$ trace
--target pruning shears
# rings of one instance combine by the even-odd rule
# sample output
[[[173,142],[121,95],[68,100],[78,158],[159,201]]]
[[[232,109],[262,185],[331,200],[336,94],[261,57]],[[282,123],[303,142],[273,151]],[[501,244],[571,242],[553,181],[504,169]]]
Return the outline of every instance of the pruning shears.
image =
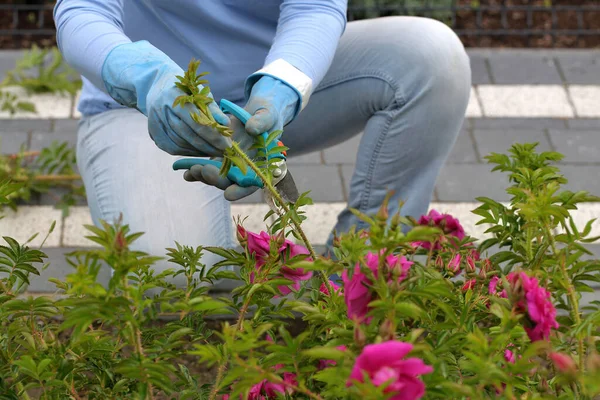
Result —
[[[268,159],[280,159],[271,163],[276,168],[269,168],[271,175],[273,185],[284,200],[291,203],[295,203],[299,197],[298,191],[293,178],[287,167],[287,155],[285,151],[276,151],[272,154],[268,154],[271,149],[284,145],[277,137],[266,146],[265,153]],[[262,181],[252,169],[248,168],[245,174],[238,166],[232,165],[227,174],[227,178],[231,181],[242,187],[248,187],[255,186],[263,189],[268,203],[271,208],[276,211],[275,205],[271,195],[268,191],[264,190],[264,184]],[[222,161],[199,158],[185,158],[174,161],[173,170],[189,169],[194,165],[212,165],[220,169],[222,165]],[[247,121],[251,118],[251,114],[242,108],[227,100],[222,99],[219,105],[222,111],[233,115],[237,118],[245,125]],[[264,131],[261,135],[266,143],[269,133]]]

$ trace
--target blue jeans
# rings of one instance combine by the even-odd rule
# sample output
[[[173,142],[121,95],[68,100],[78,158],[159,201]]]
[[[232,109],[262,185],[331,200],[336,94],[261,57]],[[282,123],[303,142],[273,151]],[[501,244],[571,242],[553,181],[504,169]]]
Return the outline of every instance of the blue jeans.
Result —
[[[388,17],[348,23],[329,71],[312,96],[309,104],[293,123],[286,127],[282,139],[293,155],[301,155],[335,145],[363,132],[350,185],[348,206],[369,214],[376,213],[388,191],[395,191],[389,203],[393,207],[403,200],[402,214],[417,217],[427,212],[437,178],[461,129],[470,93],[471,75],[469,59],[459,39],[446,25],[430,19],[411,17]],[[134,109],[117,109],[82,118],[78,135],[78,164],[86,187],[91,214],[95,224],[101,219],[111,222],[121,214],[134,232],[146,232],[137,242],[136,249],[164,257],[166,247],[173,247],[176,240],[180,244],[233,247],[230,208],[221,190],[198,183],[184,182],[181,171],[172,171],[172,163],[176,158],[158,149],[148,135],[146,117]],[[339,216],[333,230],[344,232],[354,225],[361,229],[362,224],[347,208]],[[209,265],[216,260],[215,256],[208,253],[204,259]],[[157,270],[168,267],[165,262],[157,264]]]

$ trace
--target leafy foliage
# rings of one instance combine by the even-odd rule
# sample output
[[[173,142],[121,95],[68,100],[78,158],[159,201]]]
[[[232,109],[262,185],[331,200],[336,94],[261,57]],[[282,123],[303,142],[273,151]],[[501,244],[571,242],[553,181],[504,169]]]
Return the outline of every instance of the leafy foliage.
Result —
[[[580,227],[572,214],[581,204],[599,200],[587,193],[560,189],[567,182],[555,165],[561,155],[551,152],[536,153],[536,144],[515,144],[507,154],[491,154],[487,159],[509,177],[509,203],[481,197],[475,211],[490,237],[480,240],[470,236],[453,216],[432,212],[418,219],[390,213],[387,199],[374,216],[353,211],[367,226],[336,235],[333,258],[315,255],[301,230],[310,198],[304,193],[296,204],[288,204],[261,233],[247,232],[241,219],[236,220],[238,248],[186,246],[177,243],[166,251],[170,269],[158,273],[152,268],[160,259],[135,249],[140,235],[119,221],[86,227],[96,249],[73,252],[66,257],[72,272],[63,280],[51,279],[60,297],[27,297],[25,290],[47,255],[7,237],[0,253],[0,398],[81,399],[267,399],[284,398],[311,399],[592,399],[600,394],[600,358],[597,340],[600,312],[598,300],[581,307],[582,293],[589,292],[599,279],[600,264],[585,246],[594,242],[592,221]],[[226,297],[210,292],[216,281],[230,279],[238,284]],[[1,202],[10,202],[11,193],[24,184],[0,183]],[[203,265],[202,258],[209,252],[221,258],[215,265]],[[64,168],[60,162],[41,163],[48,172]],[[106,267],[112,271],[109,281],[101,285],[99,278]],[[248,167],[259,170],[269,164],[246,160]],[[189,73],[185,79],[199,82],[200,77]],[[175,278],[184,278],[184,285],[174,285]],[[328,279],[336,274],[342,281]]]
[[[35,104],[25,101],[21,101],[16,94],[9,92],[0,91],[0,111],[5,111],[9,113],[9,115],[13,116],[19,111],[34,113],[36,112]]]
[[[59,142],[55,141],[40,151],[28,151],[20,150],[17,154],[0,155],[0,181],[8,180],[15,183],[20,183],[19,189],[12,192],[4,198],[4,202],[0,207],[6,206],[16,211],[19,202],[26,202],[31,200],[36,196],[44,194],[54,197],[54,203],[55,207],[62,209],[64,216],[68,215],[69,207],[76,204],[77,200],[85,197],[85,190],[80,177],[76,172],[76,159],[75,150],[66,142]]]
[[[28,94],[37,93],[48,93],[69,94],[73,97],[81,87],[82,83],[78,73],[65,63],[61,54],[57,47],[47,48],[40,48],[34,44],[25,54],[22,58],[17,61],[15,69],[7,72],[4,80],[1,86],[19,86],[24,88]]]

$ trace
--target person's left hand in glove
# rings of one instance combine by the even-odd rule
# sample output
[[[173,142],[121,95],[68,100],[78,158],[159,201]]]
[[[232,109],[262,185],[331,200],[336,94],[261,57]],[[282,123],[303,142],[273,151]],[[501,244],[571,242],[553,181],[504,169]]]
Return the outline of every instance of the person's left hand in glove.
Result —
[[[291,122],[298,112],[300,97],[298,93],[285,83],[277,79],[264,75],[253,86],[248,101],[244,107],[252,116],[247,122],[245,126],[236,118],[231,116],[230,128],[235,131],[245,130],[252,138],[266,132],[272,132],[278,130],[282,130],[284,126]],[[216,187],[224,191],[224,197],[229,201],[235,201],[250,195],[260,188],[256,187],[240,187],[226,177],[219,175],[219,169],[211,165],[193,165],[184,175],[185,180],[191,182],[202,182]],[[248,151],[253,142],[249,141],[245,143],[239,143],[243,150]],[[244,135],[234,135],[238,137],[244,137]],[[250,158],[255,154],[249,153]]]

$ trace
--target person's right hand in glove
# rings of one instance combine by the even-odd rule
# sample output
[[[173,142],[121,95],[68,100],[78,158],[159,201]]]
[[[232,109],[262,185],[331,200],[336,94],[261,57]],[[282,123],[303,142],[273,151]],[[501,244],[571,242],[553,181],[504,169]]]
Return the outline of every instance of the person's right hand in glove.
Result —
[[[218,157],[223,155],[223,151],[231,145],[231,140],[219,133],[216,129],[196,123],[191,117],[191,112],[199,112],[193,105],[187,104],[183,107],[179,105],[173,106],[175,99],[185,93],[174,85],[178,80],[175,76],[184,76],[184,71],[164,53],[146,41],[141,41],[119,45],[110,51],[104,63],[102,70],[102,78],[109,95],[122,105],[137,109],[148,117],[148,128],[150,136],[158,147],[169,154],[176,155],[202,157]],[[208,107],[215,120],[221,125],[230,126],[231,121],[219,108],[214,100]],[[233,140],[252,143],[249,138],[236,136],[247,136],[243,129],[235,132]]]

